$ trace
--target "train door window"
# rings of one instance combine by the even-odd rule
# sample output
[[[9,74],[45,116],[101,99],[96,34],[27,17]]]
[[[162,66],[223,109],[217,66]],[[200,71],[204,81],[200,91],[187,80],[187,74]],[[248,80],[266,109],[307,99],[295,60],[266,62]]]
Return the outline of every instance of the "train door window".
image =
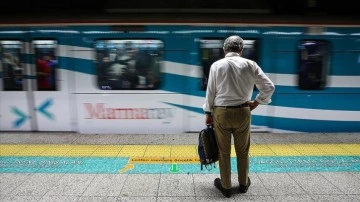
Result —
[[[324,89],[326,82],[326,78],[327,72],[329,68],[329,44],[325,41],[319,41],[307,40],[305,41],[301,41],[298,46],[298,56],[299,60],[298,65],[299,63],[298,70],[298,84],[300,89],[307,90],[319,90]]]
[[[163,60],[163,42],[159,40],[147,39],[127,39],[125,40],[102,40],[96,41],[95,46],[97,58],[97,79],[100,90],[130,90],[137,89],[148,90],[157,89],[161,83],[160,72],[160,67]]]
[[[203,73],[202,81],[201,84],[201,88],[202,90],[206,90],[210,67],[211,67],[212,63],[224,57],[224,53],[223,48],[224,39],[201,39],[200,42],[201,62]],[[242,57],[252,60],[257,62],[258,58],[258,49],[257,44],[258,44],[257,40],[249,39],[244,39],[244,49],[242,55]]]
[[[20,59],[22,46],[22,42],[18,41],[0,41],[1,63],[2,74],[3,82],[3,90],[6,91],[19,91],[23,90],[23,70]]]
[[[34,51],[35,49],[35,59],[37,79],[37,90],[40,91],[55,91],[57,90],[56,81],[56,71],[58,67],[58,64],[56,54],[57,42],[53,40],[35,40],[37,41],[33,41]]]

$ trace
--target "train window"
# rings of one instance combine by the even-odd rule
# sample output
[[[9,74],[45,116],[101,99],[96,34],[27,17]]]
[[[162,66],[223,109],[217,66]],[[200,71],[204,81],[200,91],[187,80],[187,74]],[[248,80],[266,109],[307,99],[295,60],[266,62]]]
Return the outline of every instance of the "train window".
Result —
[[[201,84],[201,88],[202,90],[206,90],[207,86],[207,82],[210,68],[212,64],[213,63],[218,60],[224,57],[224,53],[223,48],[224,39],[201,39],[200,42],[201,59],[201,63],[203,71],[203,76]],[[258,58],[258,46],[257,48],[258,40],[244,39],[244,49],[242,55],[242,57],[252,60],[257,62]]]
[[[56,56],[56,52],[57,42],[53,40],[35,40],[37,41],[33,41],[33,44],[35,52],[35,59],[37,78],[37,90],[42,91],[55,91],[57,90],[56,81],[56,71],[58,67],[57,57]]]
[[[324,89],[326,82],[326,75],[328,70],[329,62],[329,44],[324,41],[319,41],[308,40],[304,41],[301,41],[298,46],[298,56],[299,60],[298,65],[299,63],[298,70],[298,84],[300,89],[307,90],[319,90]]]
[[[23,69],[21,64],[20,57],[22,46],[22,42],[18,41],[0,41],[1,63],[2,74],[3,82],[3,89],[6,91],[19,91],[23,90]]]
[[[160,66],[163,59],[163,42],[159,40],[145,39],[140,40],[136,39],[128,40],[98,40],[95,45],[97,57],[97,68],[98,84],[101,90],[124,90],[141,89],[146,90],[157,89],[159,86],[161,81],[160,74]]]

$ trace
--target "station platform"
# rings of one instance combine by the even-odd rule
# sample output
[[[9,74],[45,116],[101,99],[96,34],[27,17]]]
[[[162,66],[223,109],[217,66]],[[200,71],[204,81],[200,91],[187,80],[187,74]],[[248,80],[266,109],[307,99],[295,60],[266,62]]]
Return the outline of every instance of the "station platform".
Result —
[[[201,170],[197,155],[198,133],[169,134],[89,134],[46,132],[0,132],[0,202],[29,201],[53,202],[66,201],[155,201],[159,202],[168,201],[310,201],[360,201],[360,133],[308,133],[298,134],[252,133],[251,137],[250,160],[250,176],[252,183],[247,193],[241,195],[238,191],[236,160],[234,148],[232,148],[232,174],[233,194],[231,198],[225,198],[214,186],[214,179],[219,176],[218,167]]]

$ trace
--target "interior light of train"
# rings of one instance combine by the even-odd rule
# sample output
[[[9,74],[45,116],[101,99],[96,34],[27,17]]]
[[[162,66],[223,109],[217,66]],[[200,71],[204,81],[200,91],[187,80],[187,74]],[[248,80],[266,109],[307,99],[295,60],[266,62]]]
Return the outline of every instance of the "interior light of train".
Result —
[[[14,46],[17,45],[21,45],[21,42],[19,41],[0,41],[0,44],[4,46],[5,48],[5,45],[10,45]]]
[[[30,33],[34,31],[0,31],[0,34],[19,34]]]
[[[117,34],[126,33],[123,31],[84,31],[81,33],[86,34]]]
[[[37,44],[42,45],[54,45],[57,43],[55,41],[51,40],[37,40],[32,42],[37,45]]]
[[[300,32],[285,32],[273,31],[269,31],[267,32],[262,33],[264,34],[279,35],[300,35],[304,33]]]
[[[221,33],[232,33],[235,31],[233,30],[219,30],[216,32]]]
[[[343,36],[347,34],[343,34],[335,32],[324,32],[323,35],[330,35],[339,36]]]
[[[57,45],[49,44],[36,44],[34,45],[38,48],[53,48]]]
[[[81,33],[79,31],[69,30],[37,30],[37,32],[44,33],[68,33],[73,34],[77,34]]]
[[[220,40],[212,39],[211,40],[205,39],[200,39],[200,42],[203,43],[216,43],[216,44],[224,42],[222,41],[224,40]]]
[[[96,43],[96,47],[104,47],[106,46],[108,48],[124,48],[128,46],[132,47],[133,48],[161,48],[163,47],[163,43],[161,41],[157,40],[115,40],[102,40],[104,41],[99,41]]]
[[[307,42],[302,44],[306,46],[307,45],[315,45],[317,43],[313,42]]]
[[[259,34],[260,32],[256,30],[219,30],[216,32],[221,33],[234,33],[241,34],[239,33],[245,34],[243,33],[248,34]]]
[[[200,45],[201,48],[222,48],[223,46],[223,40],[212,40],[203,39],[201,40],[200,41],[201,44]]]
[[[222,48],[223,46],[223,40],[213,40],[201,39],[200,42],[201,43],[200,46],[202,48]],[[252,48],[254,46],[255,42],[255,40],[244,40],[244,48]]]
[[[17,49],[21,48],[21,45],[17,44],[9,44],[5,45],[2,45],[3,48],[10,49]]]
[[[167,31],[130,31],[127,33],[135,34],[133,33],[137,34],[139,33],[154,34],[168,34],[171,32]]]
[[[37,41],[33,41],[34,46],[37,48],[56,48],[57,44],[56,41],[48,40],[35,40]]]
[[[174,31],[171,33],[178,34],[185,34],[200,33],[212,33],[216,31],[212,30],[182,30],[180,31]]]

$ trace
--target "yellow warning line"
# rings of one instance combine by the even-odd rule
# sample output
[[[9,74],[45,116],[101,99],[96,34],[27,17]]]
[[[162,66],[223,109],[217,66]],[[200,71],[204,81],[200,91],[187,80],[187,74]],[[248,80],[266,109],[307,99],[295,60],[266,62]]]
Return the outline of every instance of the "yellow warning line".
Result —
[[[0,156],[49,156],[72,157],[131,157],[131,161],[141,161],[148,162],[151,158],[153,162],[164,162],[177,160],[178,162],[187,161],[192,161],[198,157],[197,150],[197,145],[81,145],[59,144],[0,144]],[[250,156],[254,157],[257,156],[360,156],[360,143],[358,144],[252,144],[250,148]],[[235,157],[236,155],[234,147],[232,144],[231,156]]]
[[[179,163],[177,164],[186,163],[197,163],[199,162],[199,158],[197,157],[131,157],[129,161],[129,163],[142,163],[140,164],[149,163],[153,164],[156,163],[160,163],[158,164],[167,163]]]

